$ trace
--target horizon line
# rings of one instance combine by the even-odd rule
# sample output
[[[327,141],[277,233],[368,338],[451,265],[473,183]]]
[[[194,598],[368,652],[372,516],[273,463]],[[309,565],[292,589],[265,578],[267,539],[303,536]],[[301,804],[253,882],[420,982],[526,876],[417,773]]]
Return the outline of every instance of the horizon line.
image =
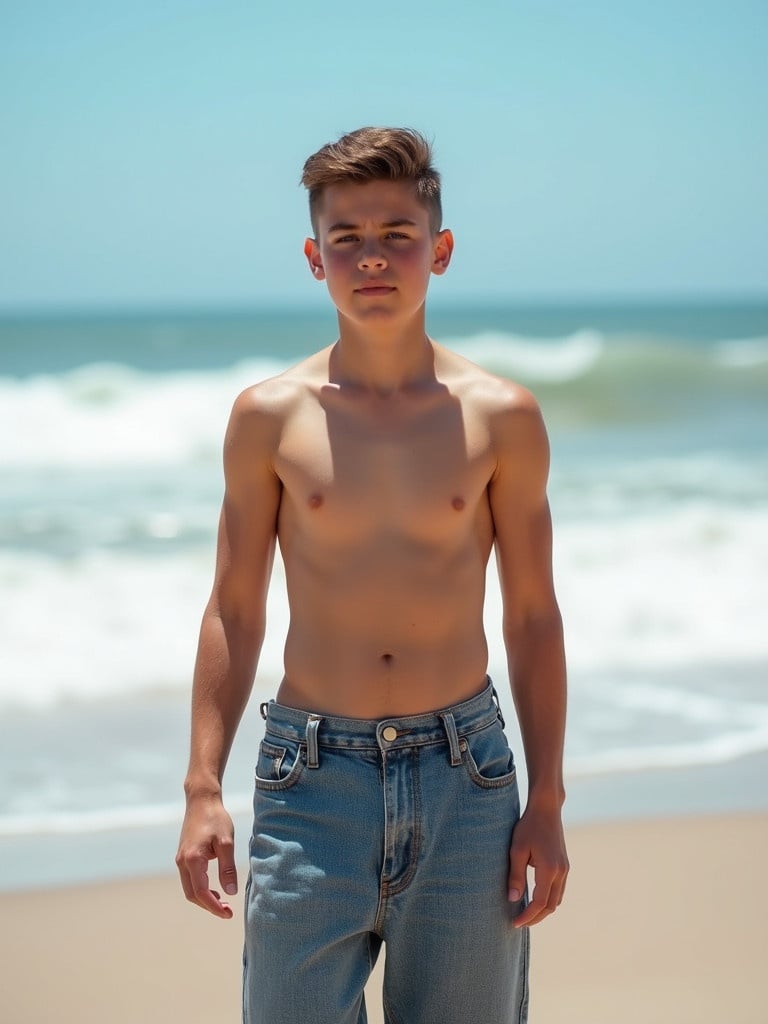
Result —
[[[248,316],[256,314],[274,314],[293,316],[328,314],[332,316],[335,311],[331,302],[307,301],[299,302],[287,296],[281,300],[235,299],[197,303],[193,301],[162,301],[43,303],[0,305],[0,321],[66,318],[70,319],[110,317],[135,318],[181,316],[204,317]],[[459,298],[432,297],[428,304],[428,312],[499,310],[562,310],[635,308],[740,307],[768,306],[768,292],[706,292],[611,294],[580,295],[560,293],[549,296],[522,296],[478,295]]]

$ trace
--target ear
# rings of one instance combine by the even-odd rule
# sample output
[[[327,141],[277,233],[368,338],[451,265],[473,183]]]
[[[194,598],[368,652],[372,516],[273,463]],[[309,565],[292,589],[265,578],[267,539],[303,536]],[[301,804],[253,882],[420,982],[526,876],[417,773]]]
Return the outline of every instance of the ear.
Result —
[[[443,229],[435,236],[432,268],[432,273],[439,275],[444,274],[448,267],[450,262],[454,246],[454,241],[452,233],[449,229]]]
[[[316,280],[324,280],[325,274],[320,253],[319,247],[315,239],[307,237],[305,241],[304,246],[304,253],[311,271]]]

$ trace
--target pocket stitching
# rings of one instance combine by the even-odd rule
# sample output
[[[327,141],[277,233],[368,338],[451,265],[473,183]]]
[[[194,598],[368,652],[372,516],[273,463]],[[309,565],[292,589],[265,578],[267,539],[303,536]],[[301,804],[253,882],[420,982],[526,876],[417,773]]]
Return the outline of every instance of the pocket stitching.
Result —
[[[460,742],[460,750],[462,754],[462,762],[471,781],[480,788],[487,789],[495,789],[504,788],[512,784],[516,779],[516,767],[506,774],[492,778],[487,778],[481,774],[472,754],[466,739],[462,738]]]
[[[273,744],[265,739],[261,744],[261,749],[260,753],[268,756],[273,761],[273,770],[276,778],[272,781],[278,781],[281,768],[287,753],[287,748],[283,746]]]
[[[254,773],[256,789],[276,791],[290,788],[296,783],[303,772],[305,765],[305,745],[300,743],[295,761],[288,773],[283,779],[267,779],[258,775],[258,765]],[[287,752],[286,748],[279,748],[263,740],[262,749],[269,748],[269,750],[282,750],[280,765],[284,759]]]

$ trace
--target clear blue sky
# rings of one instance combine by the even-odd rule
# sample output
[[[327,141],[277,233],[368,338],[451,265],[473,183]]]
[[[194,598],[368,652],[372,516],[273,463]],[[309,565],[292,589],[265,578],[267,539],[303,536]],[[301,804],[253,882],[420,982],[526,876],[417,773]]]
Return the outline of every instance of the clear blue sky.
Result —
[[[201,3],[194,0],[0,1],[0,308],[308,303],[322,299],[303,264],[301,245],[308,228],[305,195],[297,184],[304,157],[330,139],[361,124],[408,124],[434,137],[437,161],[443,174],[445,220],[458,237],[454,266],[434,287],[441,300],[493,298],[500,301],[751,294],[768,297],[768,8],[764,0],[674,0],[553,2],[393,0],[383,4],[299,0]]]

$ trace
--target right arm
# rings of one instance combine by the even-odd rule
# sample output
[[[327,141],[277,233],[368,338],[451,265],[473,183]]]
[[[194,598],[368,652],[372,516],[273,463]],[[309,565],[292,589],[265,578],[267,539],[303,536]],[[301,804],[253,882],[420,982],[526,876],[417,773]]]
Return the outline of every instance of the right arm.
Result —
[[[224,445],[225,492],[219,525],[216,566],[212,593],[203,615],[193,681],[190,763],[185,781],[186,811],[176,860],[186,898],[217,916],[230,919],[233,911],[208,884],[208,861],[218,859],[220,885],[230,896],[237,891],[233,823],[222,802],[222,776],[237,728],[250,694],[265,630],[266,595],[273,562],[281,485],[271,465],[280,424],[261,388],[252,388],[240,395],[233,408]]]

